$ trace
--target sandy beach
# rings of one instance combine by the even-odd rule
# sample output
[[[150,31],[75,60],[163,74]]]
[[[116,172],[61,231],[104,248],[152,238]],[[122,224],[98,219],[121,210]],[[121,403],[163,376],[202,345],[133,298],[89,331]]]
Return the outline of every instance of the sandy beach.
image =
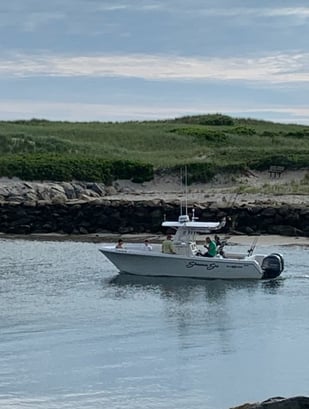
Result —
[[[308,183],[307,180],[309,171],[306,169],[294,171],[284,171],[280,177],[273,178],[268,172],[249,171],[244,175],[218,175],[213,180],[208,183],[195,183],[185,188],[180,182],[180,178],[176,175],[166,175],[162,176],[156,175],[152,181],[137,184],[126,180],[120,180],[114,183],[115,188],[106,198],[113,200],[122,199],[135,201],[146,200],[162,199],[166,201],[179,199],[183,201],[187,199],[189,203],[212,203],[225,205],[230,204],[267,203],[272,204],[309,205]]]
[[[46,234],[13,235],[9,235],[0,233],[0,240],[28,240],[51,241],[74,241],[98,243],[116,243],[120,236],[126,243],[142,243],[147,238],[152,243],[161,243],[165,237],[165,235],[137,234],[124,234],[122,235],[118,234],[104,233],[100,234],[78,235]],[[263,246],[277,245],[284,246],[302,246],[309,247],[309,238],[305,237],[293,237],[274,235],[261,235],[257,236],[239,235],[220,235],[221,238],[226,239],[229,245],[240,245],[251,246],[251,244],[257,240],[256,247]],[[205,236],[201,235],[198,242],[204,242]]]

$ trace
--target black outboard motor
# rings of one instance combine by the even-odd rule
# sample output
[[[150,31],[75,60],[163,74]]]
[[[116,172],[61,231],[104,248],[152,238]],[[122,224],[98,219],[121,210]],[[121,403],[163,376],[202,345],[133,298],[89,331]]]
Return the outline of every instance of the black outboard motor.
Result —
[[[262,279],[270,279],[278,277],[280,275],[284,268],[284,261],[283,256],[279,253],[271,253],[271,254],[267,256],[263,259],[262,264],[263,275]]]

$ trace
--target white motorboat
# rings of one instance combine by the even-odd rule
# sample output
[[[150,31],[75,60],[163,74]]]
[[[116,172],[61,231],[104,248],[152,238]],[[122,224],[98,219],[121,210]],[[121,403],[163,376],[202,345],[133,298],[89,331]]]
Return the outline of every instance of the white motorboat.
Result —
[[[215,257],[203,257],[196,241],[196,235],[217,232],[222,228],[225,222],[198,222],[194,217],[190,220],[187,214],[179,216],[178,221],[163,221],[162,226],[175,230],[173,245],[175,254],[166,254],[161,252],[161,246],[156,246],[150,251],[143,249],[142,245],[130,244],[121,249],[113,246],[105,246],[99,250],[116,266],[120,273],[144,276],[181,277],[203,279],[249,279],[256,280],[277,278],[284,269],[284,261],[282,255],[278,253],[272,253],[267,255],[259,254],[253,254],[253,247],[247,253],[232,253],[221,249]]]

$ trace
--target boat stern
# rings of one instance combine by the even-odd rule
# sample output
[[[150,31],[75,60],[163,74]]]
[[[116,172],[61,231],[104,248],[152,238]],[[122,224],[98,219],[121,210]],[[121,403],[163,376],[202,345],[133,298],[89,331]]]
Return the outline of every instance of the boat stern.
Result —
[[[279,253],[271,253],[271,254],[267,256],[263,259],[261,267],[263,272],[263,275],[262,279],[270,279],[278,277],[280,275],[284,268],[284,261],[283,256]]]

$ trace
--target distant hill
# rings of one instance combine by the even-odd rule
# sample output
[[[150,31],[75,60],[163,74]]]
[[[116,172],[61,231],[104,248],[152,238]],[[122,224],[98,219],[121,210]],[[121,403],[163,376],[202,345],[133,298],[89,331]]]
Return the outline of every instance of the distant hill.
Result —
[[[0,122],[0,176],[15,176],[23,177],[23,169],[35,166],[40,162],[40,170],[35,175],[39,178],[55,178],[55,168],[61,169],[70,163],[71,168],[79,167],[81,177],[93,180],[102,179],[108,165],[115,161],[123,167],[123,175],[134,179],[134,172],[140,174],[139,181],[151,178],[151,171],[173,171],[187,165],[191,181],[208,179],[218,172],[237,172],[248,168],[262,170],[272,165],[279,165],[291,169],[309,168],[309,126],[276,123],[251,119],[234,118],[219,114],[206,114],[159,121],[103,122],[60,122],[37,119]],[[70,179],[75,173],[66,168],[66,172],[58,172],[57,179]],[[136,165],[141,163],[146,166],[143,171]],[[110,178],[114,178],[115,166],[113,171],[109,173]],[[104,163],[104,168],[99,164]],[[96,163],[96,169],[92,168]]]

